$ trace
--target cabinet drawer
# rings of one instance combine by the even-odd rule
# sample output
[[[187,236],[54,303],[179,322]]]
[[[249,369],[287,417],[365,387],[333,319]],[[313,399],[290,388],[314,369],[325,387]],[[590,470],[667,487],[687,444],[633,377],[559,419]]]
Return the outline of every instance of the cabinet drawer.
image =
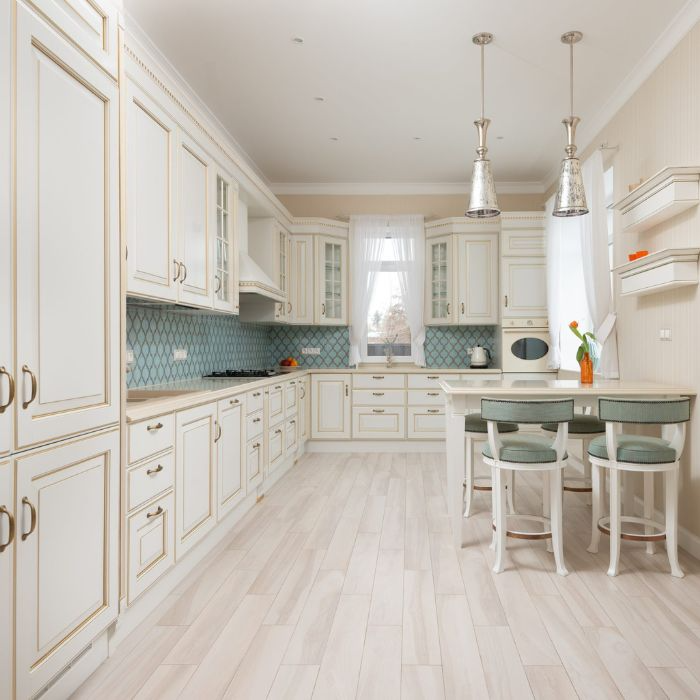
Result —
[[[246,439],[251,440],[260,436],[263,431],[263,412],[261,410],[256,413],[246,416]]]
[[[355,374],[353,377],[353,389],[405,389],[405,374],[384,374],[378,373],[376,374]]]
[[[284,397],[284,389],[282,385],[275,385],[268,388],[268,413],[269,425],[273,425],[284,418],[284,410],[285,406]]]
[[[174,564],[174,496],[173,491],[129,517],[128,522],[128,582],[127,601],[129,605]]]
[[[405,391],[396,389],[388,390],[379,389],[371,390],[366,389],[360,390],[353,390],[353,405],[378,406],[403,406],[405,402]]]
[[[445,412],[443,408],[413,407],[408,407],[407,423],[407,438],[438,439],[444,439],[446,434],[445,429]]]
[[[445,401],[444,392],[438,388],[433,388],[431,389],[413,389],[408,391],[408,406],[444,406]]]
[[[404,423],[405,411],[404,407],[384,406],[382,407],[353,407],[353,438],[368,439],[401,439],[405,437]]]
[[[263,451],[261,441],[254,440],[247,443],[246,460],[248,486],[255,486],[261,482],[263,477]]]
[[[439,390],[439,381],[445,381],[454,380],[459,378],[459,376],[455,374],[431,374],[408,374],[408,389],[424,389],[435,388]]]
[[[246,412],[249,414],[254,413],[263,409],[264,400],[263,389],[258,389],[253,391],[247,392],[246,397]]]
[[[128,463],[133,464],[147,457],[172,448],[174,444],[174,426],[175,422],[173,414],[169,414],[134,423],[128,425]]]
[[[278,466],[285,454],[284,431],[284,423],[272,428],[268,432],[267,454],[268,466],[268,471],[271,473]]]
[[[130,511],[173,487],[174,483],[174,456],[171,452],[128,470],[126,475],[127,481],[126,493],[127,503],[127,510]]]

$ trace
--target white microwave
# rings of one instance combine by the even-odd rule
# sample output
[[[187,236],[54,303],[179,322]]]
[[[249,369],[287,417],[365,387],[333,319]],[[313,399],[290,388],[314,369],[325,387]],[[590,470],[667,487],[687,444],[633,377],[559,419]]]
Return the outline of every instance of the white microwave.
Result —
[[[510,372],[535,373],[552,371],[548,366],[550,347],[550,339],[546,319],[508,319],[508,326],[503,326],[501,347],[502,359],[502,372]]]

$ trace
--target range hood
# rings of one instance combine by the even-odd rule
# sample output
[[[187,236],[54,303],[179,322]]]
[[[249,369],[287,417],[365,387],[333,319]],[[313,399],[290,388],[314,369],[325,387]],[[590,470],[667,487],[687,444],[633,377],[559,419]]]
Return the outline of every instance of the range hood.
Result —
[[[249,255],[246,251],[241,250],[239,256],[239,291],[241,295],[254,295],[277,302],[285,302],[285,297],[283,293],[279,288],[253,259]]]

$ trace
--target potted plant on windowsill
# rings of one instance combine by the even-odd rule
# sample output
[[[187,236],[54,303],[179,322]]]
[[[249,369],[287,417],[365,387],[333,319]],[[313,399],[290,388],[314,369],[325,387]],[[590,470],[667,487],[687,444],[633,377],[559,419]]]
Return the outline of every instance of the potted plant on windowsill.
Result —
[[[569,325],[570,330],[582,341],[576,352],[576,359],[580,367],[580,382],[583,384],[593,384],[593,365],[594,345],[596,341],[595,335],[589,331],[582,333],[578,330],[578,321],[572,321]]]

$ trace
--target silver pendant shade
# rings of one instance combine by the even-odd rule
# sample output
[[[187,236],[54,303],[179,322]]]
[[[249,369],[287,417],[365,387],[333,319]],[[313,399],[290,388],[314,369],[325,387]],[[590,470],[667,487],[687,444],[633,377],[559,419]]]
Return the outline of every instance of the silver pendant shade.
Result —
[[[481,118],[474,122],[477,129],[478,137],[477,157],[474,161],[473,168],[469,206],[465,213],[467,217],[476,218],[491,218],[500,214],[490,160],[485,157],[487,153],[486,136],[490,120],[484,117],[484,46],[490,43],[493,39],[493,35],[488,33],[479,33],[472,37],[473,43],[480,47],[481,55]]]
[[[569,217],[585,215],[588,211],[580,161],[576,155],[575,135],[576,129],[580,121],[579,117],[574,116],[573,103],[573,46],[582,39],[582,32],[572,31],[561,35],[561,42],[570,46],[570,116],[562,120],[567,136],[567,144],[565,148],[566,157],[562,160],[559,183],[552,214],[558,217]]]

